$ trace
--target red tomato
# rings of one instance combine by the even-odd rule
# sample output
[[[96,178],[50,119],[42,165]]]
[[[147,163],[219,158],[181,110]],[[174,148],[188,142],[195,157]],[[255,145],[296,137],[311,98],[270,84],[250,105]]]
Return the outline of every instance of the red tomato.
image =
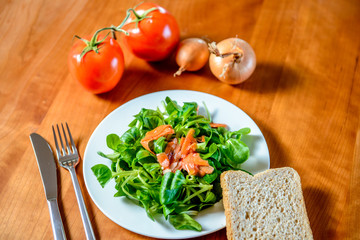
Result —
[[[124,71],[124,56],[122,50],[117,42],[112,38],[108,37],[98,45],[98,54],[93,50],[88,51],[81,59],[81,54],[86,45],[83,41],[78,39],[71,48],[68,59],[68,64],[70,72],[87,90],[95,94],[107,92],[114,88],[120,80]],[[96,39],[103,39],[101,35]]]
[[[152,3],[143,3],[135,8],[136,15],[132,12],[123,29],[129,33],[129,36],[124,35],[124,41],[127,46],[133,53],[136,56],[147,61],[159,61],[168,57],[178,44],[180,36],[179,28],[175,18],[172,15],[159,5]],[[155,7],[156,9],[146,14],[146,11]]]

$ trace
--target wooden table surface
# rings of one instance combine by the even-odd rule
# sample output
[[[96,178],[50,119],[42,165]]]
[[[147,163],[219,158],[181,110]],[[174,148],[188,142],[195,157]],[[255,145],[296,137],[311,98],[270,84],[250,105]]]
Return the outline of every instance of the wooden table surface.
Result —
[[[232,86],[220,82],[213,77],[208,66],[197,72],[184,74],[176,79],[172,75],[178,67],[172,60],[150,64],[132,55],[120,42],[125,54],[126,69],[120,82],[113,91],[97,96],[86,91],[69,74],[67,66],[67,56],[75,34],[83,36],[93,33],[101,27],[119,24],[124,17],[126,9],[140,3],[136,1],[86,1],[82,0],[56,1],[2,1],[0,20],[0,154],[0,239],[49,239],[53,238],[48,209],[38,168],[28,135],[33,132],[39,133],[53,145],[51,128],[52,124],[68,121],[77,145],[82,156],[92,132],[105,116],[118,107],[130,100],[145,94],[162,90],[183,89],[200,91],[218,96],[234,104],[246,112],[257,124],[265,136],[269,149],[272,168],[288,166],[295,168],[301,177],[304,196],[312,229],[315,239],[360,239],[360,81],[360,5],[358,0],[334,0],[324,1],[302,0],[262,0],[222,1],[196,0],[155,1],[170,11],[176,18],[181,29],[181,38],[192,37],[206,37],[214,41],[236,36],[250,42],[257,55],[257,67],[251,78],[243,84]],[[66,170],[59,169],[60,184],[59,201],[66,232],[68,239],[84,239],[85,236],[70,176]],[[126,230],[109,220],[95,205],[88,194],[84,182],[81,162],[77,169],[78,177],[96,236],[100,239],[151,239]],[[224,229],[199,239],[226,239],[226,233]]]

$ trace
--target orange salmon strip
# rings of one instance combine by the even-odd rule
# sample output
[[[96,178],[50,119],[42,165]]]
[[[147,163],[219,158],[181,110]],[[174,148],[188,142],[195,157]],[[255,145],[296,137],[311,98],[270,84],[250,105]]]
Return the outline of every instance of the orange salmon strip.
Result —
[[[223,127],[225,128],[228,126],[226,124],[216,123],[210,123],[210,126],[213,128]]]
[[[170,165],[170,161],[165,153],[159,153],[161,154],[157,154],[157,160],[163,168],[164,169],[169,167]]]
[[[199,174],[202,178],[205,174],[211,174],[214,170],[214,168],[210,166],[200,166],[199,170]]]
[[[148,145],[150,141],[155,140],[163,136],[171,134],[174,134],[174,130],[172,129],[171,125],[162,125],[146,133],[145,136],[140,142],[144,148],[152,153],[153,153],[150,149]]]
[[[190,129],[187,134],[184,140],[183,144],[181,148],[181,157],[183,158],[187,155],[188,155],[191,149],[191,146],[194,142],[196,145],[196,140],[193,136],[195,132],[195,130],[194,129]],[[195,148],[196,150],[196,146],[195,144]]]
[[[193,153],[188,155],[182,160],[184,164],[185,163],[193,163],[200,166],[209,166],[209,164],[207,160],[204,160],[200,157],[199,153]]]

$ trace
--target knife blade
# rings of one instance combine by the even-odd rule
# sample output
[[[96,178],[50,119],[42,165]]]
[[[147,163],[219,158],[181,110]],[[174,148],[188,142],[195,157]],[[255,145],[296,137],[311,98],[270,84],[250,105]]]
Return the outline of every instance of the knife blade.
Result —
[[[30,139],[37,161],[45,193],[49,209],[52,226],[53,233],[55,239],[67,239],[65,234],[61,217],[58,206],[57,197],[57,178],[56,165],[52,150],[50,146],[45,139],[36,133],[30,134]]]

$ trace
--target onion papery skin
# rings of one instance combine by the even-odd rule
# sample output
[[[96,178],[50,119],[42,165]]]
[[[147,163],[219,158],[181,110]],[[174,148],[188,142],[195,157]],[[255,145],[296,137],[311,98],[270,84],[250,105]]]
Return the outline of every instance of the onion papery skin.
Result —
[[[209,61],[209,65],[210,69],[214,76],[221,81],[228,84],[233,85],[239,84],[247,80],[253,73],[256,67],[256,56],[254,51],[252,47],[245,41],[241,39],[237,38],[228,38],[218,43],[216,46],[220,53],[220,54],[235,53],[242,55],[241,58],[236,61],[234,59],[234,55],[231,54],[226,56],[217,56],[213,53],[210,54]]]
[[[178,47],[175,58],[176,62],[180,68],[173,76],[179,76],[184,71],[197,71],[204,67],[208,60],[210,54],[207,45],[205,41],[199,38],[188,38],[181,41]]]

